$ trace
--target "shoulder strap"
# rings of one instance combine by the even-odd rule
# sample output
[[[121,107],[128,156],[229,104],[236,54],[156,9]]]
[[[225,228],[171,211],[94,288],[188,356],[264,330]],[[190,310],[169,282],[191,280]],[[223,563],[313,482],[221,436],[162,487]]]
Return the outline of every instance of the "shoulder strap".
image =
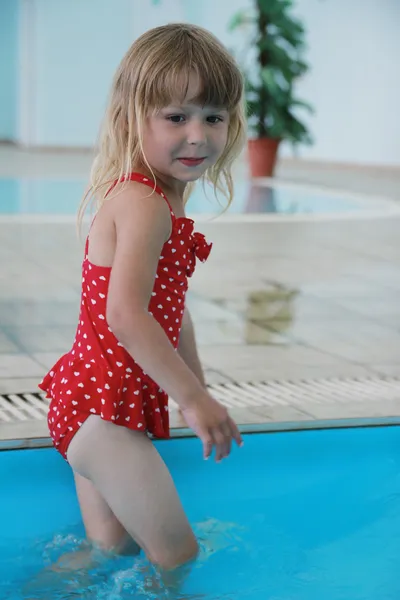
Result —
[[[126,181],[136,181],[150,187],[159,195],[165,200],[168,206],[171,213],[172,218],[175,219],[175,215],[171,205],[166,196],[162,190],[154,181],[140,173],[134,172],[126,176],[123,176],[121,179],[114,182],[108,191],[106,195],[108,195],[117,184]]]
[[[106,196],[112,191],[117,184],[126,181],[137,181],[144,184],[149,186],[159,195],[164,199],[168,206],[171,214],[172,221],[174,222],[176,219],[174,212],[170,203],[161,188],[157,185],[152,180],[140,173],[133,172],[127,176],[123,176],[120,180],[116,180],[111,186],[107,192]],[[88,257],[89,245],[89,233],[86,238],[85,249],[85,259],[89,258]],[[91,228],[96,217],[94,217],[90,226],[90,230]]]

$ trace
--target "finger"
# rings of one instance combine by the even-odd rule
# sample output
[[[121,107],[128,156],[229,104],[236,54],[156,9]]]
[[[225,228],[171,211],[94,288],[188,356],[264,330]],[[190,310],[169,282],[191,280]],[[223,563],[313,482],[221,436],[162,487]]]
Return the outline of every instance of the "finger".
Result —
[[[207,460],[211,455],[213,447],[213,440],[211,436],[207,435],[202,437],[203,447],[203,455],[205,460]]]
[[[216,454],[215,458],[216,462],[220,462],[221,461],[225,454],[225,437],[221,431],[220,429],[215,429],[213,432],[213,436],[214,442],[216,446]]]
[[[243,440],[241,435],[236,424],[230,416],[229,418],[229,423],[231,434],[231,435],[236,442],[238,446],[242,446],[243,444]]]
[[[225,453],[224,457],[228,457],[231,451],[232,435],[230,425],[228,421],[221,426],[221,429],[225,438]]]

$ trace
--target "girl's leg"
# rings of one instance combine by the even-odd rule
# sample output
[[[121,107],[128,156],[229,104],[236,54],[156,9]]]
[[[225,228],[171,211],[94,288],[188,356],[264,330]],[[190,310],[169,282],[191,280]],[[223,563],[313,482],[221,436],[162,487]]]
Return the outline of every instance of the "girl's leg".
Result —
[[[117,519],[104,499],[89,480],[79,474],[74,473],[77,494],[84,525],[89,544],[83,544],[80,550],[63,554],[51,568],[54,571],[70,571],[90,568],[96,565],[100,554],[93,555],[93,546],[106,552],[102,558],[106,558],[108,553],[136,555],[140,553],[140,548]]]
[[[145,552],[150,561],[165,569],[171,569],[183,564],[194,558],[198,551],[197,542],[183,509],[169,471],[152,443],[145,434],[105,421],[93,414],[84,423],[72,440],[68,449],[67,458],[75,473],[89,480],[101,498],[99,515],[107,514],[114,525],[110,527],[99,523],[92,513],[90,517],[90,536],[95,538],[98,543],[102,544],[110,534],[114,535],[115,518],[121,527],[120,532],[126,531]]]
[[[115,552],[119,554],[130,554],[134,555],[139,553],[140,549],[115,516],[107,503],[90,480],[76,473],[74,473],[77,494],[84,526],[88,540],[103,550]]]

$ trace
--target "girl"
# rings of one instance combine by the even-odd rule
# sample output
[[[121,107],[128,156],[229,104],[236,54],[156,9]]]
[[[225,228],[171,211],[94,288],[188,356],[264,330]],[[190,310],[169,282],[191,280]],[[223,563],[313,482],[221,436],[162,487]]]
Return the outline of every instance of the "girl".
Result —
[[[215,37],[203,29],[188,24],[173,24],[152,29],[136,40],[118,67],[92,173],[90,193],[85,197],[79,215],[80,221],[90,198],[95,198],[97,213],[87,238],[82,273],[82,295],[79,321],[72,349],[61,357],[39,386],[51,399],[48,422],[54,445],[73,468],[83,520],[88,538],[103,549],[124,552],[130,547],[141,548],[152,562],[167,570],[191,560],[198,551],[197,542],[185,515],[170,475],[149,437],[169,438],[168,394],[177,402],[186,421],[203,443],[205,459],[215,449],[217,462],[229,454],[232,439],[241,444],[240,433],[225,408],[208,395],[196,348],[192,323],[185,305],[185,294],[197,260],[206,261],[211,247],[202,234],[194,231],[194,222],[184,215],[184,205],[193,182],[201,178],[224,190],[230,203],[233,191],[231,165],[242,149],[245,137],[242,78],[232,58]]]

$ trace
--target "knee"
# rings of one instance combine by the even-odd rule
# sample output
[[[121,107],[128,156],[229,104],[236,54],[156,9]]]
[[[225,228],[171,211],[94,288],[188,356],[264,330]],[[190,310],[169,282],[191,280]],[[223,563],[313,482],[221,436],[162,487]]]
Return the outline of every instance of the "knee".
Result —
[[[146,554],[151,562],[158,567],[164,570],[170,570],[175,569],[188,563],[195,559],[199,552],[199,545],[194,535],[189,538],[185,544],[180,544],[167,550],[161,548],[151,554]]]

